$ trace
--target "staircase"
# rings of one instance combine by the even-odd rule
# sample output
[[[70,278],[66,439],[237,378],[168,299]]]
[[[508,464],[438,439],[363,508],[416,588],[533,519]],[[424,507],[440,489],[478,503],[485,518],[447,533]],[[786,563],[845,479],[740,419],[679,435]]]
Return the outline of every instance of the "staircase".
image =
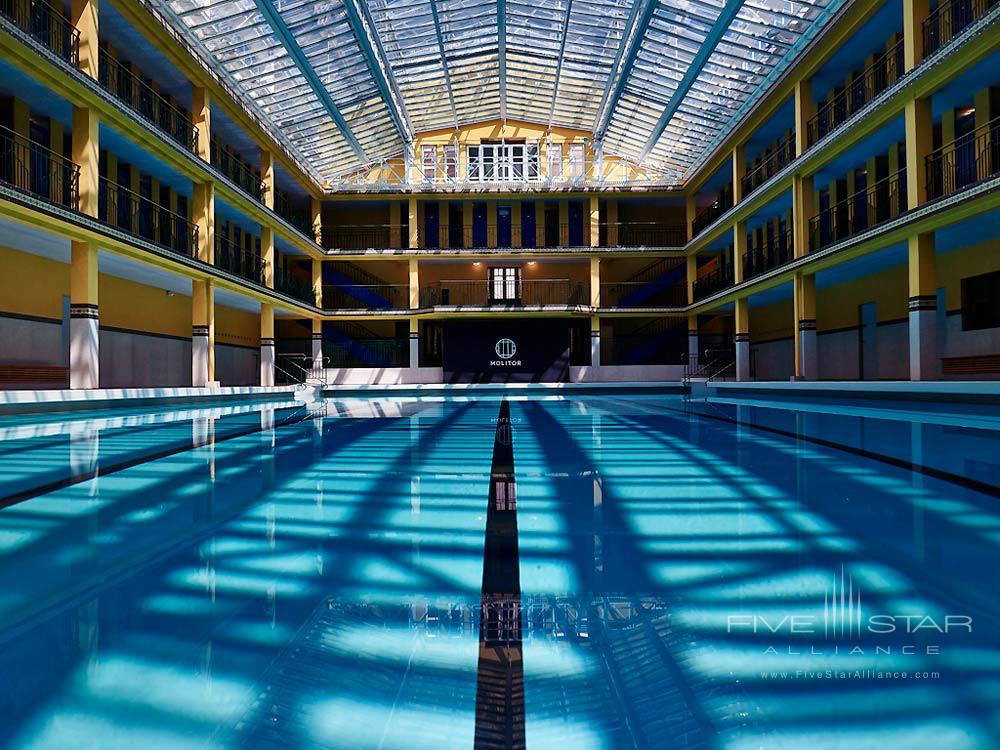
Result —
[[[353,263],[346,261],[332,261],[327,264],[325,271],[325,280],[329,279],[331,284],[356,299],[364,303],[367,308],[374,309],[387,309],[393,306],[392,301],[377,291],[377,287],[388,287],[387,282],[363,268]]]
[[[686,277],[686,260],[677,258],[663,258],[655,261],[630,276],[625,283],[639,283],[644,285],[624,295],[619,301],[619,305],[625,307],[635,307],[666,288],[674,284],[682,283]]]

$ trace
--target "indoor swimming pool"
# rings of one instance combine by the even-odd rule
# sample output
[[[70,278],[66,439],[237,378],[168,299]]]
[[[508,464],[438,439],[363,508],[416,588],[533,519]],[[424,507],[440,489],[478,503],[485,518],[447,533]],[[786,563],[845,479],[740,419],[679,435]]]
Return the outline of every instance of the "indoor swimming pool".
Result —
[[[810,750],[996,750],[1000,745],[1000,407],[888,409],[873,402],[785,403],[624,394],[618,396],[332,399],[0,418],[0,747],[105,750],[220,748],[437,750],[443,748]]]

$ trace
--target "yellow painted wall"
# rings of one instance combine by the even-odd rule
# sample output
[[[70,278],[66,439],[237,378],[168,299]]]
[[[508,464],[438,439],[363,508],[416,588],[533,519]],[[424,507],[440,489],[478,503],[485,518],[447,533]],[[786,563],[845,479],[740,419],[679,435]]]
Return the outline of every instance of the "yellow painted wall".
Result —
[[[938,256],[938,287],[944,287],[946,291],[946,304],[949,311],[960,310],[962,305],[961,294],[961,279],[994,271],[1000,270],[1000,241],[992,240]]]
[[[260,318],[258,313],[250,312],[217,305],[215,310],[216,332],[216,342],[220,344],[226,344],[257,347],[260,343]]]
[[[100,274],[99,280],[100,325],[131,330],[163,334],[185,338],[191,337],[192,302],[190,297],[178,294],[170,296],[162,289],[137,283],[116,277]]]
[[[779,302],[759,307],[751,307],[749,326],[751,340],[755,343],[760,343],[772,340],[785,338],[792,336],[794,325],[792,300],[790,298]]]
[[[70,270],[67,264],[0,246],[0,262],[4,271],[0,274],[0,311],[49,318],[62,321],[63,296],[70,293]]]

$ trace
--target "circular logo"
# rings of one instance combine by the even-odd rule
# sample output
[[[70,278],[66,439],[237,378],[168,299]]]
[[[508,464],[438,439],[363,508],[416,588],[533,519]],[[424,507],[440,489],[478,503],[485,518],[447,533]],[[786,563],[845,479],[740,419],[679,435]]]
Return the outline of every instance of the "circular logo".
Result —
[[[497,355],[504,360],[509,359],[515,355],[516,351],[516,344],[511,338],[502,338],[496,342],[495,349]]]

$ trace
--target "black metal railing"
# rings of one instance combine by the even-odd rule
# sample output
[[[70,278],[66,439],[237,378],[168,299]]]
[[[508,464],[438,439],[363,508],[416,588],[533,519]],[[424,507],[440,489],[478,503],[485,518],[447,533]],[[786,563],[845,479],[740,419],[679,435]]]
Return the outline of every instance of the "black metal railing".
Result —
[[[311,305],[315,303],[315,296],[310,282],[299,276],[283,268],[276,266],[274,270],[274,288],[282,293]]]
[[[259,202],[263,202],[265,188],[258,171],[248,164],[236,158],[228,151],[219,147],[216,143],[212,143],[210,149],[211,165],[224,175],[243,192]]]
[[[325,341],[323,348],[325,367],[334,368],[403,367],[407,366],[409,358],[408,340],[392,338],[368,338],[345,341]]]
[[[658,287],[655,283],[635,281],[631,282],[609,282],[601,283],[601,307],[650,308],[683,306],[687,304],[687,291],[686,282],[672,283]]]
[[[409,305],[409,286],[404,284],[337,284],[323,286],[323,308],[328,309],[372,310],[385,309],[407,309]]]
[[[969,185],[974,184],[997,174],[1000,170],[1000,117],[997,117],[972,131],[937,149],[925,157],[927,198],[932,199],[953,193]]]
[[[907,209],[906,184],[905,168],[856,192],[835,204],[828,207],[809,220],[809,249],[814,251],[845,239],[900,215]]]
[[[347,225],[325,226],[321,229],[322,246],[329,249],[352,250],[402,248],[407,246],[408,232],[406,225],[374,224],[357,225]]]
[[[741,179],[742,198],[746,198],[750,193],[795,159],[795,137],[792,133],[781,140],[771,148],[765,151],[763,158],[750,169]]]
[[[712,270],[698,276],[695,280],[693,286],[693,296],[696,301],[734,285],[735,281],[733,263],[729,260],[732,256],[733,249],[731,245],[720,255],[716,267]]]
[[[604,227],[605,240],[602,244],[608,247],[631,247],[635,246],[650,247],[682,247],[687,242],[686,229],[683,225],[666,225],[653,222],[621,222],[608,224]]]
[[[197,227],[185,218],[147,198],[101,176],[99,184],[99,219],[107,224],[180,254],[197,257],[199,240]]]
[[[793,239],[791,230],[777,232],[769,231],[763,233],[760,244],[743,254],[744,279],[749,279],[766,271],[782,265],[792,260],[794,254],[793,245]],[[750,235],[747,242],[749,247],[752,243]]]
[[[193,152],[196,147],[198,132],[187,115],[171,103],[122,63],[114,59],[102,49],[100,53],[99,84],[113,96],[185,148]]]
[[[0,0],[0,14],[17,27],[57,55],[75,67],[79,67],[79,32],[62,12],[43,0]]]
[[[924,58],[933,53],[950,42],[963,30],[994,7],[1000,0],[943,0],[932,10],[922,24]]]
[[[899,79],[904,72],[903,53],[903,40],[901,39],[890,49],[877,55],[873,63],[866,68],[848,85],[838,92],[834,98],[818,108],[817,113],[807,122],[807,144],[810,146],[835,129]]]
[[[443,280],[421,288],[420,301],[422,307],[441,306],[484,306],[497,305],[510,306],[555,305],[563,306],[587,304],[585,284],[567,279],[531,279],[519,281],[515,284],[494,284],[486,280]]]
[[[712,204],[699,210],[694,217],[692,224],[693,235],[697,235],[720,217],[733,206],[732,195],[728,191],[723,194]]]
[[[287,222],[305,235],[310,238],[314,238],[314,234],[311,216],[306,212],[293,206],[288,196],[280,191],[275,190],[273,211]]]
[[[0,127],[0,181],[11,187],[45,201],[73,209],[79,209],[79,167],[69,159],[4,127]]]
[[[262,285],[266,285],[266,262],[261,256],[242,247],[231,240],[216,235],[215,246],[215,265],[236,275]]]

